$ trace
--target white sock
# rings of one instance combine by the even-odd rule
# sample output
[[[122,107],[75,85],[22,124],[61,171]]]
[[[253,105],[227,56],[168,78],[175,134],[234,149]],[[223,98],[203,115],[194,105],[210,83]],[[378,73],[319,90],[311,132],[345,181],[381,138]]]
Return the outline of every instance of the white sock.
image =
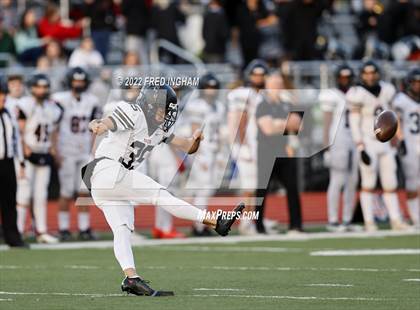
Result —
[[[17,206],[16,211],[17,209],[17,226],[20,233],[22,234],[24,233],[26,220],[27,207]]]
[[[328,223],[338,223],[339,219],[338,218],[338,214],[340,199],[341,190],[343,185],[345,181],[345,174],[340,171],[330,170],[330,180],[327,193],[328,218]]]
[[[397,194],[394,192],[384,192],[383,195],[384,202],[389,214],[389,217],[391,221],[401,221],[401,214],[399,208],[399,203]]]
[[[131,246],[131,231],[126,225],[122,225],[118,227],[113,231],[114,237],[114,243],[113,241],[114,249],[114,254],[123,271],[129,268],[135,268],[134,258]]]
[[[410,217],[414,225],[419,225],[420,223],[420,210],[419,206],[420,204],[420,200],[417,196],[416,198],[408,199],[407,200],[407,205]]]
[[[374,221],[373,208],[373,193],[365,191],[361,191],[360,195],[360,199],[362,211],[365,223],[373,223]]]
[[[156,199],[154,204],[164,209],[176,217],[185,219],[193,221],[197,221],[201,222],[205,215],[207,211],[201,210],[182,200],[175,197],[166,190],[162,188],[159,192],[158,198]]]
[[[79,210],[78,215],[78,227],[79,231],[86,231],[90,226],[90,216],[89,211],[85,212],[80,212]]]
[[[195,207],[202,209],[202,210],[206,210],[208,206],[208,197],[200,194],[199,196],[194,197],[194,201],[193,202]],[[202,223],[200,222],[194,222],[194,224],[193,224],[195,228],[198,232],[203,232],[206,226]]]
[[[168,232],[168,233],[172,230],[173,218],[171,214],[165,210],[160,207],[156,207],[155,212],[155,227],[160,230],[164,232]]]
[[[58,214],[58,227],[60,231],[67,230],[69,230],[70,226],[70,213],[67,211],[59,211]]]

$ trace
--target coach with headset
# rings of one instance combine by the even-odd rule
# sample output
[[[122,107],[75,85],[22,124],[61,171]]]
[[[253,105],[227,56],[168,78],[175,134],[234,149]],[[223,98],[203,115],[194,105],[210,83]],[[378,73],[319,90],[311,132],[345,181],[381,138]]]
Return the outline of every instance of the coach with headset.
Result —
[[[24,175],[24,169],[23,154],[21,149],[19,132],[16,120],[9,110],[5,106],[8,90],[6,82],[0,79],[0,209],[4,239],[7,244],[12,247],[27,247],[23,241],[17,227],[16,196],[16,175],[14,161],[15,157],[19,158],[21,163],[19,175]]]

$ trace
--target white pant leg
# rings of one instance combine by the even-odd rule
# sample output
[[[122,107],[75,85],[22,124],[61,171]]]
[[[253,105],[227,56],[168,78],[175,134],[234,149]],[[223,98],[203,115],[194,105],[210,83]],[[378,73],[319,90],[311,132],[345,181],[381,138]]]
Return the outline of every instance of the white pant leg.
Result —
[[[397,174],[397,166],[394,152],[386,152],[388,153],[381,154],[379,158],[379,171],[381,182],[382,188],[386,191],[392,191],[396,190],[398,185]]]
[[[137,171],[124,169],[118,162],[106,159],[99,162],[95,168],[91,179],[92,185],[92,195],[96,204],[101,205],[103,201],[112,201],[118,203],[118,201],[132,201],[136,203],[141,203],[152,204],[161,207],[170,213],[175,216],[193,221],[201,221],[205,213],[201,210],[175,197],[171,194],[162,186],[147,176]]]
[[[59,170],[60,192],[60,196],[67,198],[73,198],[75,191],[76,174],[80,174],[80,170],[77,170],[76,158],[71,156],[64,156],[62,162],[61,166]]]
[[[358,162],[359,160],[357,151],[353,149],[351,156],[351,165],[350,170],[347,175],[348,176],[345,183],[344,187],[343,198],[343,223],[349,223],[352,219],[354,211],[356,191],[357,191],[358,177]]]
[[[33,207],[35,222],[36,229],[38,233],[42,234],[47,232],[47,205],[48,187],[50,179],[50,166],[36,166],[34,169],[33,197]]]
[[[27,206],[29,205],[31,200],[32,194],[32,185],[34,181],[34,171],[35,167],[31,162],[27,161],[25,161],[25,178],[19,179],[17,181],[17,197],[16,195],[17,203],[18,205]]]

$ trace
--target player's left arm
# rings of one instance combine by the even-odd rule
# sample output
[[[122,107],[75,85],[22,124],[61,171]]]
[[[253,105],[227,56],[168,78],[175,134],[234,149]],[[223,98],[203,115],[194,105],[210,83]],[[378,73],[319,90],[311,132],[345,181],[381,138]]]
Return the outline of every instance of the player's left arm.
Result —
[[[196,153],[200,145],[200,143],[204,138],[202,131],[202,130],[198,129],[193,133],[192,137],[187,138],[179,136],[172,135],[167,139],[171,139],[170,140],[169,144],[180,150],[186,153],[191,154]]]

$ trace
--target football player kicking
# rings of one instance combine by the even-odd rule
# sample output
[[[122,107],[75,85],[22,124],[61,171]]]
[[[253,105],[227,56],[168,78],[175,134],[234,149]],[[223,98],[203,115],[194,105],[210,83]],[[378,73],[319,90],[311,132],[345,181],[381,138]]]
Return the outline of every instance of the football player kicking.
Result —
[[[410,217],[413,224],[420,229],[420,209],[419,205],[420,177],[420,68],[411,69],[407,77],[406,86],[406,91],[398,94],[393,101],[393,105],[399,116],[401,126],[398,134],[400,142],[399,147],[399,153],[403,168],[405,179],[405,186],[407,194],[407,204]]]
[[[395,157],[395,149],[391,146],[390,142],[382,143],[377,140],[373,129],[375,117],[385,110],[390,108],[391,102],[395,94],[395,89],[393,85],[380,80],[379,66],[372,61],[367,61],[362,66],[360,74],[361,79],[361,83],[350,88],[346,94],[346,98],[350,107],[350,125],[353,139],[360,154],[361,189],[360,200],[365,223],[366,230],[371,232],[377,230],[377,226],[374,222],[373,205],[374,191],[376,187],[378,171],[379,170],[380,178],[383,191],[383,197],[385,205],[388,211],[391,224],[392,230],[404,230],[410,227],[403,222],[399,208],[399,203],[396,191],[397,187],[397,167]]]
[[[102,210],[114,236],[114,253],[126,277],[123,281],[121,287],[122,291],[136,295],[155,296],[173,295],[173,292],[159,291],[152,289],[143,278],[138,275],[136,271],[131,245],[130,236],[134,229],[134,204],[145,203],[161,207],[175,216],[193,221],[199,221],[213,228],[219,235],[226,236],[229,232],[231,227],[244,208],[244,203],[239,204],[228,216],[219,215],[215,218],[205,211],[197,208],[175,197],[164,187],[149,177],[135,170],[155,146],[163,142],[190,154],[196,152],[203,137],[202,133],[199,129],[189,138],[175,136],[173,132],[178,113],[177,97],[173,89],[167,85],[147,86],[140,93],[136,101],[132,102],[121,101],[110,116],[103,119],[90,121],[89,127],[92,132],[97,135],[107,134],[98,147],[95,154],[95,159],[82,169],[83,180],[91,192],[96,205]]]

